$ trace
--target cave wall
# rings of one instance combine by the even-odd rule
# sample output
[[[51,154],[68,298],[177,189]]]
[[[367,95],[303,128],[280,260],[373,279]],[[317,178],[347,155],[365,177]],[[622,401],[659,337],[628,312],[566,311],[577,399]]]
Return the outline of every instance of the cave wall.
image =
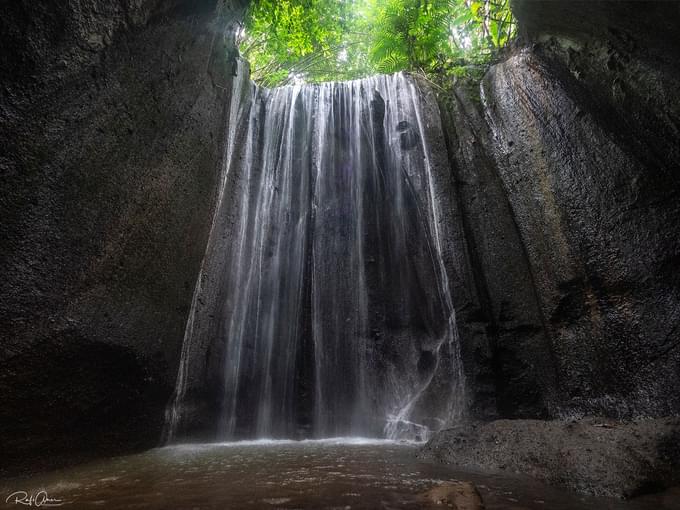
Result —
[[[211,221],[223,153],[233,64],[230,59],[235,24],[243,9],[233,2],[139,0],[134,2],[93,0],[85,2],[7,2],[0,23],[0,68],[0,172],[4,184],[0,198],[0,334],[2,338],[0,384],[0,423],[4,473],[50,466],[82,458],[155,446],[159,440],[165,407],[173,391],[184,328]]]
[[[548,403],[555,386],[555,370],[550,344],[532,277],[532,270],[494,157],[491,131],[483,118],[480,98],[466,86],[457,88],[440,106],[443,130],[450,163],[449,171],[455,192],[454,202],[456,231],[461,232],[455,250],[466,254],[466,264],[456,264],[454,281],[460,283],[453,289],[470,403],[470,416],[475,419],[491,419],[499,417],[548,417]]]
[[[478,290],[466,307],[476,314],[461,315],[462,330],[476,326],[479,335],[464,335],[473,417],[563,417],[601,415],[622,418],[671,415],[680,412],[680,292],[677,268],[680,261],[680,212],[678,170],[680,162],[680,104],[678,70],[680,5],[669,2],[514,2],[522,39],[488,72],[479,89],[456,85],[442,109],[448,126],[449,154],[466,222],[466,235],[476,270],[467,276]]]
[[[93,0],[77,3],[11,2],[0,20],[0,67],[0,171],[4,184],[0,199],[0,330],[2,337],[0,384],[0,432],[3,448],[3,473],[153,446],[159,441],[165,407],[173,392],[184,329],[211,224],[222,164],[233,75],[230,36],[242,9],[233,2],[138,0],[134,2]],[[542,2],[516,0],[513,5],[520,24],[521,40],[488,73],[480,88],[455,85],[437,110],[429,101],[427,125],[442,122],[446,135],[434,150],[446,152],[455,191],[446,204],[452,237],[446,241],[473,418],[603,415],[619,417],[658,416],[680,413],[680,234],[677,168],[680,162],[679,5],[673,2]]]

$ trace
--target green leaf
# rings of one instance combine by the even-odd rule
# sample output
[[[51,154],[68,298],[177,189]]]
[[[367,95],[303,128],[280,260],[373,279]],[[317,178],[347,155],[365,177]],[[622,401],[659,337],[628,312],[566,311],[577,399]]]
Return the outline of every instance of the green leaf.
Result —
[[[451,66],[460,66],[461,62],[482,63],[489,61],[495,49],[506,45],[514,36],[516,28],[508,0],[467,1],[463,0],[252,0],[245,20],[246,36],[240,47],[244,57],[250,60],[254,79],[271,86],[285,83],[291,74],[300,75],[311,82],[333,79],[350,79],[380,72],[391,72],[404,69],[446,75]]]

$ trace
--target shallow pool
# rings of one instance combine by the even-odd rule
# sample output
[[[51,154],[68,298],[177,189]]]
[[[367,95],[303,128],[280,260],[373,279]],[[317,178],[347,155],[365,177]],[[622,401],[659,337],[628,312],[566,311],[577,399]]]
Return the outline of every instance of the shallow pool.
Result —
[[[421,495],[435,486],[456,480],[474,482],[487,509],[543,509],[643,510],[680,508],[678,493],[644,498],[633,502],[583,497],[521,478],[462,473],[440,465],[426,463],[415,458],[417,445],[355,439],[338,439],[306,442],[266,441],[219,444],[181,445],[152,450],[145,453],[109,459],[41,475],[5,480],[0,483],[6,508],[18,506],[13,495],[6,504],[5,499],[17,490],[38,497],[32,504],[47,503],[68,508],[145,509],[374,509],[429,508]]]

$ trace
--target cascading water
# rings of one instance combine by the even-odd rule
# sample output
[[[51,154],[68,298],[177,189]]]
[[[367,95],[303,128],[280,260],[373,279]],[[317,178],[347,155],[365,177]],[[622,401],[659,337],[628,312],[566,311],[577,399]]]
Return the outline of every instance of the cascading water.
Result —
[[[400,73],[349,82],[291,86],[268,90],[245,84],[240,77],[235,86],[230,125],[236,127],[228,139],[225,176],[206,257],[196,287],[174,400],[168,411],[168,440],[190,436],[196,422],[211,421],[217,438],[364,436],[421,439],[461,416],[464,409],[464,392],[455,317],[443,256],[435,184],[422,116],[420,91],[412,78]]]

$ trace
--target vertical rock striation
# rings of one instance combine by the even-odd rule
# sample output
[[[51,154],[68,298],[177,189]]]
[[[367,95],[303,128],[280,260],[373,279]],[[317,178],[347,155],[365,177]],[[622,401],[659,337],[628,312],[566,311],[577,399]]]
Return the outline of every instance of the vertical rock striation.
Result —
[[[451,166],[470,263],[461,280],[463,291],[456,292],[462,352],[474,419],[515,418],[484,423],[467,423],[440,433],[421,452],[423,456],[475,470],[521,472],[586,493],[630,497],[678,483],[677,441],[680,406],[680,179],[680,80],[677,57],[680,53],[680,6],[674,2],[541,2],[517,0],[513,3],[522,38],[486,75],[480,87],[454,86],[441,105]],[[516,418],[563,418],[552,421],[520,420]]]
[[[472,267],[466,276],[470,306],[459,314],[465,362],[473,399],[472,414],[478,417],[563,417],[599,414],[620,418],[665,416],[680,412],[680,288],[676,270],[680,249],[677,169],[680,161],[678,70],[674,63],[680,44],[675,26],[680,14],[677,4],[664,2],[614,4],[606,2],[515,2],[515,8],[523,38],[503,61],[491,67],[478,92],[458,86],[442,107],[450,155]]]

